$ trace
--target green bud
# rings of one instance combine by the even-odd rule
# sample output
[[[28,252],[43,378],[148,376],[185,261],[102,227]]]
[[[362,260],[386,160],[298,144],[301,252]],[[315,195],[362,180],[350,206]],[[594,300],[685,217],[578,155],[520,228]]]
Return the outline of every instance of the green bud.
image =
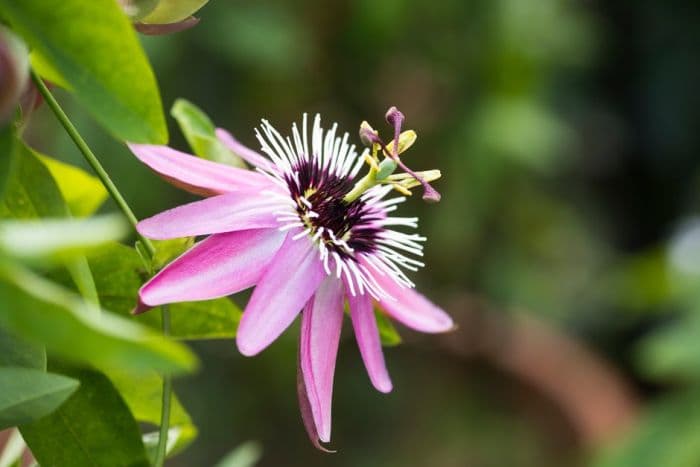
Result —
[[[392,174],[397,168],[397,164],[394,160],[389,158],[385,158],[379,165],[379,170],[376,175],[376,180],[380,181],[386,178]]]
[[[118,2],[127,16],[134,22],[140,21],[154,10],[158,4],[159,0],[118,0]]]
[[[29,67],[28,50],[25,44],[18,37],[5,27],[0,25],[0,123],[5,122],[17,107],[21,96],[25,89],[29,80]]]
[[[155,9],[140,21],[146,24],[169,24],[181,22],[194,14],[206,4],[209,0],[160,0]]]

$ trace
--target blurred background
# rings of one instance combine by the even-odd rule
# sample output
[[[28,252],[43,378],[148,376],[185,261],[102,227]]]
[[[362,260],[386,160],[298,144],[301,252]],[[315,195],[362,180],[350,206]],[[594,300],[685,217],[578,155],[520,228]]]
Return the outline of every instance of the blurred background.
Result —
[[[426,268],[414,276],[422,291],[453,314],[460,328],[449,336],[420,336],[400,328],[405,343],[385,350],[395,390],[387,396],[372,390],[350,332],[341,342],[334,395],[332,456],[317,452],[306,439],[296,403],[296,326],[262,355],[251,359],[240,356],[231,341],[198,342],[193,345],[204,362],[198,375],[176,381],[176,390],[201,431],[196,443],[169,463],[173,466],[210,466],[242,442],[255,439],[264,449],[260,466],[675,466],[698,466],[700,462],[700,151],[700,3],[695,1],[627,0],[357,0],[351,1],[213,0],[199,12],[199,26],[174,35],[142,38],[157,73],[166,110],[181,96],[201,106],[215,121],[256,149],[253,128],[263,116],[284,130],[304,112],[319,113],[354,135],[364,119],[388,135],[382,116],[390,104],[400,107],[419,139],[405,159],[415,169],[441,168],[442,203],[426,206],[417,196],[402,207],[404,215],[420,215],[420,231],[427,236]],[[192,199],[154,176],[61,94],[70,114],[141,218]],[[33,145],[80,166],[83,160],[43,107],[27,133]],[[171,119],[171,146],[187,151],[183,137]]]

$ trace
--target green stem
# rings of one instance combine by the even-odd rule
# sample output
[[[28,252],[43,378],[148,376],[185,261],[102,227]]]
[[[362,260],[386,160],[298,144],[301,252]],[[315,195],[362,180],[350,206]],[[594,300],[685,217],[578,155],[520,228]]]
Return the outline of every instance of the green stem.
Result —
[[[361,179],[355,184],[351,191],[347,193],[343,199],[346,203],[350,203],[358,198],[366,191],[377,184],[376,179],[376,171],[370,166],[370,171]]]
[[[108,174],[70,120],[45,84],[32,69],[31,75],[34,83],[48,105],[86,160],[100,179],[114,201],[133,227],[139,239],[143,244],[151,261],[155,253],[155,248],[151,241],[140,234],[136,229],[138,221],[132,210],[111,179]],[[162,467],[165,459],[169,426],[172,394],[172,380],[169,375],[163,374],[161,419],[160,432],[155,463],[155,467]],[[162,331],[165,336],[170,335],[170,316],[168,308],[164,304],[161,308]]]
[[[172,380],[170,376],[164,374],[163,376],[161,416],[158,445],[154,462],[155,467],[162,467],[166,457],[168,434],[170,418],[172,391]],[[170,316],[167,304],[161,307],[162,330],[165,336],[170,335]]]
[[[133,212],[97,158],[88,146],[67,116],[43,81],[32,70],[32,78],[42,96],[57,118],[86,160],[90,165],[120,209],[134,228],[135,229],[138,221]],[[156,250],[150,240],[142,236],[136,231],[137,235],[152,257]]]

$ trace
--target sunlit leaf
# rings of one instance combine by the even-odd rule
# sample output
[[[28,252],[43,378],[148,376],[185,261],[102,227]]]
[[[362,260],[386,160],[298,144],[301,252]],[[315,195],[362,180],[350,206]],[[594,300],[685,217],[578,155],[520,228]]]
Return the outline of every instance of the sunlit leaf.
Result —
[[[88,2],[81,0],[0,0],[0,10],[2,15],[33,49],[34,67],[49,79],[67,84],[80,102],[92,113],[94,117],[119,138],[135,142],[161,144],[167,143],[167,132],[158,89],[153,72],[128,19],[115,0],[92,0]]]
[[[80,389],[54,413],[37,421],[20,427],[22,435],[39,463],[46,466],[72,466],[76,467],[91,466],[125,466],[144,467],[149,465],[138,426],[127,405],[107,377],[95,371],[62,367],[54,369],[80,381]]]
[[[107,197],[107,192],[100,180],[81,169],[46,156],[39,155],[39,159],[46,166],[53,177],[72,215],[78,217],[83,217],[91,215],[100,207]]]
[[[32,421],[47,415],[60,406],[77,388],[79,383],[74,379],[30,368],[12,367],[0,367],[0,415],[0,430]]]
[[[171,114],[177,121],[187,141],[195,154],[201,157],[216,162],[241,167],[245,167],[243,161],[219,141],[215,134],[215,126],[205,113],[192,103],[181,98],[176,101],[171,109]]]

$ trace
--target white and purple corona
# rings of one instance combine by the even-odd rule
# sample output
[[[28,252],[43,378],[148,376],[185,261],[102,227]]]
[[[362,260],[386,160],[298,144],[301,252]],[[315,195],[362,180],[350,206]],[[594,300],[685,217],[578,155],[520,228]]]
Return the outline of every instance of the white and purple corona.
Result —
[[[360,352],[374,388],[387,393],[393,388],[385,365],[374,308],[411,328],[430,333],[449,331],[454,325],[449,315],[417,292],[407,273],[423,266],[421,260],[424,237],[409,231],[417,227],[417,218],[394,216],[397,207],[415,187],[422,186],[425,200],[438,201],[439,195],[429,183],[440,176],[439,170],[412,172],[399,157],[416,139],[414,131],[400,131],[405,117],[393,106],[385,116],[393,128],[393,138],[387,145],[365,121],[361,126],[360,137],[367,147],[360,154],[346,133],[339,135],[335,124],[324,131],[319,115],[311,121],[304,115],[299,126],[294,124],[289,135],[282,135],[266,120],[256,132],[263,155],[244,146],[223,129],[216,130],[219,140],[256,169],[246,170],[208,161],[162,146],[130,144],[131,151],[145,164],[175,185],[208,198],[163,212],[139,223],[138,230],[144,236],[158,240],[192,236],[207,236],[169,264],[141,288],[139,312],[161,304],[217,298],[255,287],[241,319],[236,340],[240,353],[253,356],[271,344],[301,313],[299,364],[300,403],[305,424],[314,443],[330,441],[332,388],[336,358],[346,300]]]

